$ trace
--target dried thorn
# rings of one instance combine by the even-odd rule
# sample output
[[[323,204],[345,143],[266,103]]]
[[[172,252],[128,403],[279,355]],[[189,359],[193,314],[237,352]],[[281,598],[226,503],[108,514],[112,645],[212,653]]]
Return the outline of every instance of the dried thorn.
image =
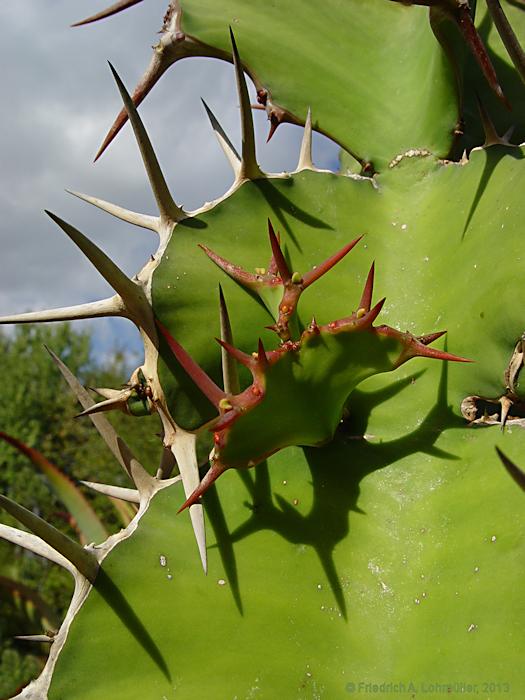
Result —
[[[234,175],[237,177],[241,168],[241,159],[237,151],[233,145],[212,111],[208,106],[206,102],[201,98],[204,107],[216,137],[234,172]]]
[[[375,263],[373,262],[371,266],[366,280],[365,285],[360,302],[358,308],[361,309],[361,308],[368,312],[370,311],[373,293],[374,282],[375,268]]]
[[[69,561],[93,584],[98,571],[99,565],[95,557],[80,545],[72,540],[57,529],[30,511],[5,496],[0,495],[0,506],[7,512]]]
[[[139,317],[143,315],[144,304],[149,305],[141,289],[133,282],[125,274],[104,252],[78,230],[54,214],[46,210],[46,214],[55,222],[78,247],[90,261],[102,276],[120,296],[130,311],[135,311]]]
[[[177,462],[182,479],[183,488],[186,497],[189,497],[199,485],[199,472],[195,447],[196,439],[195,434],[177,430],[177,434],[171,448]],[[203,506],[198,503],[190,507],[189,514],[197,545],[204,573],[207,573],[206,531],[205,530]]]
[[[510,410],[514,403],[512,399],[507,396],[502,396],[499,400],[501,407],[501,431],[504,432]]]
[[[153,479],[137,460],[128,446],[118,435],[113,427],[104,416],[97,414],[89,416],[107,446],[125,471],[141,492],[150,490]],[[48,352],[72,391],[84,409],[91,408],[95,403],[87,391],[68,368],[53,351],[46,347]]]
[[[107,8],[85,19],[71,25],[71,27],[76,27],[81,26],[101,20],[111,16],[131,7],[142,1],[143,0],[120,0]]]
[[[52,644],[54,641],[54,637],[47,635],[43,634],[37,635],[15,635],[14,639],[22,641],[32,642],[39,643],[45,643]]]
[[[216,460],[206,474],[198,486],[195,490],[179,509],[178,513],[195,504],[198,503],[201,497],[211,486],[216,480],[226,469],[226,467]]]
[[[357,243],[361,240],[363,236],[360,236],[349,243],[329,258],[308,272],[303,277],[303,289],[305,289],[319,279],[323,275],[325,274],[347,255]]]
[[[525,491],[525,473],[519,468],[497,447],[495,447],[497,453],[503,465],[509,474],[520,487],[521,489]]]
[[[507,109],[511,110],[512,108],[499,83],[495,70],[485,47],[472,20],[468,3],[458,7],[456,20],[465,40],[482,71],[490,87]]]
[[[186,351],[171,335],[166,327],[156,318],[156,324],[161,333],[178,362],[195,384],[214,406],[218,408],[221,399],[226,397],[225,392],[216,385],[213,381],[191,357]]]
[[[21,547],[32,553],[45,558],[52,562],[61,566],[75,576],[76,570],[70,561],[39,537],[30,533],[0,523],[0,538],[11,543]]]
[[[108,484],[94,482],[81,480],[80,483],[89,488],[97,492],[110,497],[119,499],[131,503],[140,504],[140,495],[138,490],[136,489],[125,488]]]
[[[172,197],[147,133],[136,107],[114,67],[109,63],[111,71],[119,89],[127,114],[132,126],[142,157],[154,196],[162,218],[176,222],[186,217],[183,210],[176,204]]]
[[[123,317],[127,316],[124,304],[120,296],[114,296],[110,298],[94,302],[67,307],[0,317],[0,324],[19,323],[31,323],[61,321],[118,316]]]
[[[298,171],[305,169],[314,169],[312,158],[312,130],[311,111],[309,107],[308,110],[305,124],[297,168]]]
[[[236,44],[233,32],[230,26],[230,34],[233,56],[233,62],[235,70],[238,94],[241,113],[242,143],[242,157],[240,177],[252,180],[263,177],[263,176],[256,159],[256,153],[255,138],[251,108],[247,87],[242,65]]]
[[[486,0],[490,15],[513,63],[523,82],[525,82],[525,54],[516,35],[511,26],[501,6],[499,0]]]
[[[285,259],[280,246],[280,242],[276,236],[272,225],[270,219],[268,219],[268,228],[271,247],[273,256],[272,259],[280,275],[282,282],[285,284],[291,280],[292,274]]]
[[[128,223],[153,231],[158,232],[159,226],[159,222],[158,217],[137,213],[124,208],[101,199],[70,190],[66,189],[66,192],[86,202],[119,219]]]
[[[223,383],[224,391],[228,394],[236,394],[240,392],[240,386],[238,370],[234,360],[225,348],[221,347],[221,352]],[[233,335],[226,303],[223,293],[221,285],[219,285],[219,301],[220,323],[220,330],[221,340],[233,346]]]
[[[75,418],[79,418],[105,412],[109,412],[114,410],[118,410],[127,413],[127,401],[131,394],[130,390],[120,392],[120,396],[116,398],[109,398],[94,404],[76,415]]]

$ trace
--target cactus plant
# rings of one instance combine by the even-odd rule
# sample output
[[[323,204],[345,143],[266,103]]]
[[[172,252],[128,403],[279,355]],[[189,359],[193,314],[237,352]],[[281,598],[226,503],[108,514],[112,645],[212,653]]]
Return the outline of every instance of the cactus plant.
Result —
[[[112,298],[76,307],[4,317],[5,324],[121,315],[137,325],[144,341],[144,361],[124,388],[98,388],[98,404],[55,354],[51,357],[130,479],[132,488],[91,484],[108,495],[140,505],[136,516],[122,532],[83,548],[3,495],[0,504],[31,533],[0,526],[0,535],[65,567],[75,579],[75,593],[41,676],[16,697],[48,700],[112,698],[344,697],[346,692],[375,693],[378,697],[471,692],[487,698],[504,691],[520,698],[525,685],[520,665],[523,508],[520,491],[501,467],[494,445],[517,456],[522,439],[521,340],[524,329],[520,299],[523,149],[498,134],[523,112],[522,55],[497,1],[478,8],[478,32],[467,0],[352,0],[322,4],[171,0],[150,66],[131,97],[112,67],[124,107],[98,153],[99,157],[127,120],[131,123],[158,208],[158,216],[144,215],[78,192],[82,199],[128,222],[157,232],[158,250],[132,280],[80,231],[54,214],[49,215],[115,289]],[[170,192],[137,107],[172,64],[190,55],[232,60],[240,106],[242,150],[238,153],[207,104],[211,125],[234,170],[235,181],[224,197],[193,212],[184,211]],[[259,104],[268,114],[271,136],[283,121],[305,125],[296,171],[270,175],[258,167],[245,71],[254,79]],[[149,475],[102,414],[119,409],[134,417],[157,412],[163,427],[159,470]],[[317,169],[311,161],[312,127],[328,135],[345,150],[340,174]],[[504,4],[518,34],[525,20],[519,3]],[[88,21],[118,13],[138,2],[120,1]],[[381,298],[373,300],[374,271]],[[500,33],[490,32],[491,15]]]

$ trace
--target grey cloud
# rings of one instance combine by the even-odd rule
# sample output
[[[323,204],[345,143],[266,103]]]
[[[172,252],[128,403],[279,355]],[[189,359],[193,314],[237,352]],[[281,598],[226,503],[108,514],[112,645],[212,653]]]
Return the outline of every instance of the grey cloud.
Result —
[[[131,130],[127,126],[95,166],[91,161],[122,102],[105,61],[110,58],[130,90],[147,65],[164,10],[165,0],[144,2],[112,19],[88,27],[72,29],[67,25],[93,12],[92,3],[55,0],[51,3],[36,0],[5,0],[0,7],[0,62],[9,68],[3,75],[3,100],[0,106],[0,157],[2,180],[0,191],[0,314],[80,303],[111,294],[106,283],[41,210],[49,208],[91,237],[130,275],[137,271],[157,245],[153,234],[125,225],[64,193],[65,187],[91,194],[145,213],[155,213],[155,206]],[[188,59],[173,66],[140,109],[175,198],[189,210],[221,195],[232,181],[232,172],[215,140],[199,98],[204,97],[236,145],[241,141],[233,67],[228,63],[203,59]],[[295,167],[303,130],[287,125],[281,127],[267,147],[265,141],[268,127],[264,113],[255,112],[259,159],[263,168],[271,172]],[[336,165],[336,148],[326,140],[317,139],[316,152],[319,166]],[[94,334],[103,346],[109,346],[112,322],[93,323]],[[137,342],[130,329],[130,342]]]

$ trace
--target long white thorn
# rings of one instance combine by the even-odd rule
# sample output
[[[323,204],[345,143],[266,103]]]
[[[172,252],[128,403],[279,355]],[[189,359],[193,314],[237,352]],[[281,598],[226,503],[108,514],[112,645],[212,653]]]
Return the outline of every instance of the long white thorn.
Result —
[[[91,553],[35,514],[8,498],[0,494],[0,506],[13,517],[73,564],[79,572],[85,576],[92,584],[95,580],[99,567],[98,561]]]
[[[238,177],[241,169],[241,159],[238,153],[220,124],[214,114],[205,101],[201,98],[204,107],[218,142],[233,170],[236,178]]]
[[[311,110],[308,108],[304,129],[297,169],[299,171],[306,169],[314,169],[312,158],[312,131]]]
[[[145,128],[132,99],[126,89],[122,81],[110,62],[110,67],[120,92],[128,117],[133,129],[142,157],[156,202],[162,219],[176,222],[186,218],[184,211],[174,202]]]
[[[42,634],[38,635],[18,635],[13,638],[21,641],[33,642],[38,643],[48,643],[50,644],[54,642],[54,638],[48,635]]]
[[[120,206],[92,196],[66,189],[66,192],[82,200],[123,221],[158,233],[159,229],[159,218],[154,216],[134,212]]]
[[[127,406],[126,402],[131,393],[129,390],[122,390],[121,395],[117,398],[112,398],[101,401],[84,410],[75,417],[79,417],[90,416],[95,414],[117,410],[127,412]]]
[[[141,287],[128,278],[126,274],[96,245],[77,229],[49,211],[45,211],[50,217],[78,247],[90,261],[102,276],[120,296],[124,302],[129,313],[135,322],[147,328],[151,325],[151,311],[149,303]]]
[[[119,0],[107,8],[91,16],[70,26],[76,27],[88,24],[109,17],[138,3],[143,0]]]
[[[176,460],[186,497],[190,496],[200,483],[200,478],[196,450],[196,435],[185,431],[177,426],[162,404],[158,401],[157,410],[163,424],[165,444],[169,446]],[[189,513],[203,569],[207,573],[206,535],[205,531],[203,506],[199,503],[189,507]],[[172,483],[176,482],[176,478],[159,482],[161,489]]]
[[[30,312],[0,317],[0,324],[19,323],[30,323],[63,321],[83,319],[88,319],[113,316],[127,317],[127,315],[122,298],[118,295],[98,301],[72,306],[33,312]]]
[[[140,504],[140,494],[138,490],[100,483],[88,481],[81,481],[82,484],[97,492],[113,498],[115,498],[132,503]]]
[[[176,440],[172,446],[172,450],[177,462],[178,467],[182,478],[183,487],[186,497],[190,496],[200,483],[200,479],[196,451],[196,438],[195,434],[178,431]],[[204,572],[207,573],[206,533],[205,532],[203,506],[200,504],[195,504],[190,507],[189,512]]]
[[[228,394],[236,394],[240,392],[240,387],[237,361],[221,345],[221,352],[223,383],[224,391]],[[220,334],[221,340],[233,346],[233,335],[227,307],[221,286],[219,284],[219,302],[220,324]]]
[[[141,494],[150,493],[154,485],[154,480],[135,457],[129,447],[118,435],[107,419],[103,415],[95,414],[89,416],[105,443],[134,483]],[[64,378],[84,409],[94,406],[94,401],[87,391],[57,355],[48,348],[47,349]]]
[[[239,175],[240,179],[248,179],[252,180],[265,177],[260,169],[256,159],[256,147],[251,105],[242,65],[237,48],[233,32],[230,26],[230,33],[233,55],[233,61],[235,69],[237,88],[241,117],[242,145],[242,156],[241,167]]]
[[[13,544],[21,547],[54,563],[59,565],[70,572],[73,576],[77,571],[70,561],[39,537],[35,535],[4,524],[0,524],[0,538]]]

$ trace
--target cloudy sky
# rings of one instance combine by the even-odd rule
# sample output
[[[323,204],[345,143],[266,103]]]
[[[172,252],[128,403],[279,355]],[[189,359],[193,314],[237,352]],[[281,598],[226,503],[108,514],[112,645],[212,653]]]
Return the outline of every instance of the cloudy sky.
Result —
[[[0,7],[0,61],[3,85],[0,113],[1,214],[0,223],[0,315],[81,303],[109,296],[112,291],[64,234],[43,212],[46,207],[80,229],[108,253],[129,275],[136,273],[156,246],[155,234],[124,224],[67,194],[65,188],[91,194],[141,212],[157,213],[131,130],[126,127],[96,165],[91,161],[122,103],[105,61],[113,62],[130,91],[146,67],[168,0],[146,0],[125,12],[94,25],[73,29],[69,25],[110,4],[109,0],[2,0]],[[232,173],[211,131],[199,97],[206,99],[237,147],[240,139],[235,80],[231,64],[204,59],[184,59],[169,70],[140,109],[176,201],[191,210],[224,193],[232,181]],[[296,165],[302,129],[284,124],[266,147],[267,122],[264,113],[255,112],[259,162],[266,171],[289,169]],[[102,353],[124,344],[132,356],[138,352],[138,338],[130,323],[120,320],[100,320],[90,322],[96,346]],[[337,149],[324,138],[314,140],[314,160],[319,167],[336,167]]]

